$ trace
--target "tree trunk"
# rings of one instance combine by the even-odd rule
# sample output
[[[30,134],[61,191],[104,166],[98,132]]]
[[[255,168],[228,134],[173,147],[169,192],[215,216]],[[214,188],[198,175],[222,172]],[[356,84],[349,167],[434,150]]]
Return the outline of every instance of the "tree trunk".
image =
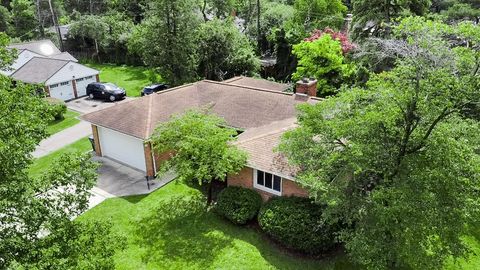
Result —
[[[204,0],[203,3],[203,5],[201,11],[203,15],[204,21],[207,22],[208,20],[206,13],[207,0]]]
[[[210,206],[213,199],[212,196],[213,198],[213,185],[213,181],[212,181],[208,183],[207,192],[207,207]]]

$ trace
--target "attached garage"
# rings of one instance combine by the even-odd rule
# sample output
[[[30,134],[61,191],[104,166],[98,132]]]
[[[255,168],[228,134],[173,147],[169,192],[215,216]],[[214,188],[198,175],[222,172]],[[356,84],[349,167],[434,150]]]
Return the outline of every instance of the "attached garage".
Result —
[[[47,86],[49,87],[50,96],[59,99],[63,100],[67,100],[74,99],[75,97],[73,89],[72,84],[71,82],[62,82],[64,83],[55,84]]]
[[[98,77],[99,71],[85,66],[70,60],[66,60],[38,57],[34,57],[11,75],[13,79],[27,83],[42,84],[46,86],[47,94],[52,97],[64,100],[71,100],[86,95],[86,87],[89,83],[98,81]]]
[[[93,82],[96,82],[97,80],[95,76],[88,76],[84,78],[80,78],[75,80],[76,82],[77,93],[78,97],[86,96],[86,88],[88,85],[89,84]]]
[[[144,146],[143,140],[139,139],[135,137],[118,132],[111,129],[106,128],[102,127],[97,127],[98,137],[102,155],[103,156],[110,158],[124,164],[145,172],[146,170],[146,166]]]

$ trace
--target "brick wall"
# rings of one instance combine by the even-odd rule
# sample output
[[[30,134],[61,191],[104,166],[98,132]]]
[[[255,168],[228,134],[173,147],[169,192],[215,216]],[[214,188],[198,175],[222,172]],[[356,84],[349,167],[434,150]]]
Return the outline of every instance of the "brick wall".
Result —
[[[259,193],[262,197],[264,201],[268,200],[270,198],[275,195],[259,189],[254,188],[253,183],[253,169],[249,167],[245,167],[236,175],[232,175],[227,177],[227,186],[239,186],[247,188],[253,189]],[[298,184],[290,180],[282,179],[282,196],[292,196],[307,197],[308,193],[305,189],[301,188]]]

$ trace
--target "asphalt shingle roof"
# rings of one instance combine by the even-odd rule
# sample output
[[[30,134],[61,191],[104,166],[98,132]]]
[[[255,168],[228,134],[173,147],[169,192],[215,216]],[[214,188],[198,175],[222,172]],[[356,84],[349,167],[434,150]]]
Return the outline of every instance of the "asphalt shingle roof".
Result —
[[[28,42],[12,44],[7,47],[11,48],[15,48],[18,50],[23,50],[25,49],[41,55],[48,56],[59,54],[61,53],[61,52],[51,40],[46,39],[44,40],[40,40]]]
[[[228,83],[234,85],[251,87],[283,92],[289,88],[290,87],[288,84],[284,84],[262,79],[253,78],[240,76],[239,77],[235,77],[225,81],[223,82]]]
[[[318,99],[298,100],[295,95],[262,89],[210,81],[201,81],[196,83],[182,86],[126,102],[95,112],[83,115],[82,119],[96,125],[108,128],[136,137],[143,139],[149,138],[157,124],[168,121],[172,115],[179,114],[193,108],[209,108],[211,112],[225,119],[228,125],[240,129],[245,129],[260,127],[274,122],[296,117],[296,105],[303,102],[316,103]]]
[[[12,74],[11,76],[13,79],[22,81],[28,83],[42,83],[49,79],[52,76],[70,61],[56,59],[36,57],[34,57],[19,69]]]

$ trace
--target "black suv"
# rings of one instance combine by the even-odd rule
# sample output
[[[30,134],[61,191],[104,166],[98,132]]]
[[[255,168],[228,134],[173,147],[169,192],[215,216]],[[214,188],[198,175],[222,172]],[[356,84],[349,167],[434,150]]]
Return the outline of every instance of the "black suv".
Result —
[[[125,90],[111,83],[105,83],[96,82],[88,84],[86,91],[87,95],[92,99],[96,98],[108,100],[114,102],[112,101],[119,100],[125,98],[126,94]]]
[[[144,88],[141,93],[141,96],[149,95],[150,94],[170,88],[169,87],[169,86],[165,84],[161,83],[157,83],[159,84],[155,84],[148,86],[144,87]]]

